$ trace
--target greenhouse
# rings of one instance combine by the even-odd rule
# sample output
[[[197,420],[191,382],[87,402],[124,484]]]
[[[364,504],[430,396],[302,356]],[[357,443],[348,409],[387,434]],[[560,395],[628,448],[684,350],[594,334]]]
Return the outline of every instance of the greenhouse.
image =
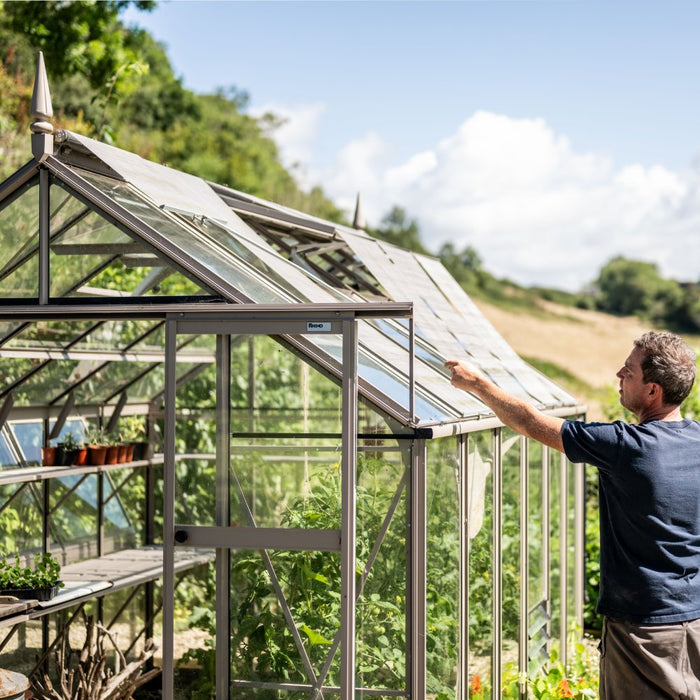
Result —
[[[517,356],[437,259],[373,239],[358,227],[341,226],[186,174],[77,134],[53,129],[48,85],[40,58],[32,107],[31,160],[0,185],[0,460],[0,552],[25,562],[48,551],[60,562],[63,587],[48,601],[0,602],[0,666],[31,677],[60,674],[57,651],[81,647],[87,620],[98,619],[128,660],[143,658],[143,673],[156,664],[163,698],[468,698],[476,678],[485,697],[527,697],[524,678],[541,672],[553,650],[565,661],[583,612],[584,472],[560,455],[503,427],[485,404],[451,386],[444,359],[467,358],[500,386],[556,416],[582,417],[577,401]],[[118,445],[114,460],[82,447]],[[146,659],[151,638],[159,648]]]

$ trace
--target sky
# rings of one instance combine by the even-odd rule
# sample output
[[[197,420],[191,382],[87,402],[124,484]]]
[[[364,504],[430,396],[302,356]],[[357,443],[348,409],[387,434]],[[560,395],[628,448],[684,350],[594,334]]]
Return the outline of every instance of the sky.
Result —
[[[617,255],[656,263],[662,275],[682,281],[700,281],[700,3],[695,0],[597,0],[305,1],[168,0],[149,13],[128,9],[122,21],[143,27],[164,44],[176,75],[194,92],[203,93],[233,86],[249,94],[248,113],[257,116],[271,111],[285,120],[273,133],[283,161],[305,189],[317,185],[352,219],[358,191],[367,225],[376,227],[395,204],[419,222],[423,244],[434,254],[448,241],[458,250],[472,245],[488,272],[520,283],[578,291],[590,284],[607,261]]]

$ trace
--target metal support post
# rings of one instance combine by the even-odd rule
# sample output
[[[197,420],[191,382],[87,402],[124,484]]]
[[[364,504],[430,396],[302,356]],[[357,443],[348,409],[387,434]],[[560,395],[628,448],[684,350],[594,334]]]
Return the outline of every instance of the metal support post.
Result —
[[[519,641],[519,670],[521,674],[528,672],[529,650],[529,603],[528,599],[529,585],[529,541],[528,532],[529,510],[529,479],[530,475],[529,466],[528,439],[521,435],[518,440],[520,465],[519,473],[520,477],[520,517],[519,521],[520,533],[520,597],[519,604],[520,608]],[[521,682],[519,689],[521,698],[527,698],[527,686],[526,682]]]
[[[492,606],[493,628],[492,671],[492,700],[500,700],[500,695],[502,672],[501,666],[502,656],[502,541],[503,532],[502,511],[502,477],[503,473],[502,456],[502,429],[494,430],[493,471],[493,513],[492,552],[493,571]]]
[[[176,352],[177,322],[169,319],[166,323],[165,364],[164,447],[163,486],[163,611],[162,628],[163,632],[162,645],[163,652],[162,693],[163,700],[173,700],[174,690],[174,544],[175,465],[176,387]]]
[[[216,455],[216,526],[228,528],[230,524],[230,442],[231,427],[230,423],[231,349],[231,335],[218,335],[216,349],[217,382],[216,387]],[[216,700],[228,700],[230,691],[230,548],[216,548]]]
[[[568,540],[569,536],[568,519],[568,484],[567,461],[565,455],[559,454],[560,482],[560,511],[559,524],[560,550],[559,554],[560,560],[560,659],[565,667],[568,661],[567,646],[568,614]]]
[[[426,697],[426,635],[427,549],[426,444],[425,440],[416,440],[413,445],[412,456],[410,507],[411,514],[410,527],[410,628],[411,632],[410,645],[411,662],[410,697],[417,700]]]
[[[460,638],[459,653],[458,691],[456,697],[460,700],[468,700],[469,694],[469,550],[469,508],[468,449],[468,434],[458,437],[459,493],[459,500],[460,574],[460,595],[459,634]]]
[[[341,652],[340,687],[342,700],[355,700],[355,661],[356,541],[356,474],[358,414],[357,410],[358,384],[358,361],[357,322],[353,319],[342,323],[343,352],[342,395],[342,475],[341,482],[342,496],[341,533]]]
[[[50,290],[50,277],[49,270],[50,248],[50,177],[49,172],[44,166],[39,169],[39,286],[38,290],[39,304],[44,305],[49,304]]]
[[[574,587],[576,623],[581,633],[583,629],[583,617],[585,582],[585,466],[581,464],[574,464],[575,492],[575,549],[574,553],[575,569],[575,575]]]

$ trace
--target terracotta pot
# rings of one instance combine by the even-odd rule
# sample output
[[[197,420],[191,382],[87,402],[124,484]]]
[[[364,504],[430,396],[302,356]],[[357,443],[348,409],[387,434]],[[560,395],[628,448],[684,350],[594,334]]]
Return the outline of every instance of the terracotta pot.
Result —
[[[101,465],[105,464],[105,459],[106,457],[107,447],[105,446],[92,445],[88,447],[88,460],[90,464],[94,466]]]
[[[105,459],[105,464],[118,464],[119,449],[117,445],[112,445],[107,447]]]
[[[56,462],[56,447],[42,447],[42,465],[47,466],[54,466]]]
[[[77,466],[82,466],[87,464],[88,451],[88,447],[82,447],[78,448],[73,464]]]
[[[117,446],[118,448],[118,455],[117,459],[118,463],[125,463],[127,460],[127,447],[125,444],[121,444]]]
[[[125,445],[126,453],[126,462],[130,462],[133,461],[134,457],[134,443],[130,443]]]

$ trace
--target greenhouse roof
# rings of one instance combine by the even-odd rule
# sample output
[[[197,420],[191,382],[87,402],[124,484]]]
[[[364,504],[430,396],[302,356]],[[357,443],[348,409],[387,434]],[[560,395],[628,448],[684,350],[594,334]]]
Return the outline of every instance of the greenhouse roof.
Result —
[[[316,218],[143,159],[136,155],[70,132],[56,132],[53,152],[40,155],[0,186],[0,231],[4,244],[0,254],[0,292],[7,310],[0,321],[0,356],[27,360],[25,368],[0,396],[13,392],[29,405],[57,403],[76,390],[81,401],[113,402],[128,388],[130,399],[151,400],[154,383],[144,379],[150,372],[160,372],[163,325],[157,314],[136,314],[126,331],[128,305],[146,301],[154,312],[157,305],[307,305],[366,304],[368,311],[381,302],[413,302],[415,415],[410,414],[411,323],[402,313],[359,320],[359,358],[360,392],[372,404],[407,428],[430,428],[429,434],[470,430],[493,418],[491,411],[476,398],[452,387],[443,366],[445,358],[467,358],[500,386],[537,406],[567,415],[578,411],[577,401],[517,356],[437,259],[378,241],[364,232]],[[62,302],[111,308],[103,321],[82,320],[69,332],[13,319],[12,306]],[[333,334],[284,337],[300,353],[338,376],[340,374],[341,338]],[[41,271],[37,205],[40,171],[49,172],[52,189],[48,213],[50,221],[50,274]],[[181,339],[178,360],[184,374],[197,371],[213,361],[212,349],[200,347],[196,336]],[[120,286],[118,270],[139,270]],[[119,319],[115,309],[126,308]]]

